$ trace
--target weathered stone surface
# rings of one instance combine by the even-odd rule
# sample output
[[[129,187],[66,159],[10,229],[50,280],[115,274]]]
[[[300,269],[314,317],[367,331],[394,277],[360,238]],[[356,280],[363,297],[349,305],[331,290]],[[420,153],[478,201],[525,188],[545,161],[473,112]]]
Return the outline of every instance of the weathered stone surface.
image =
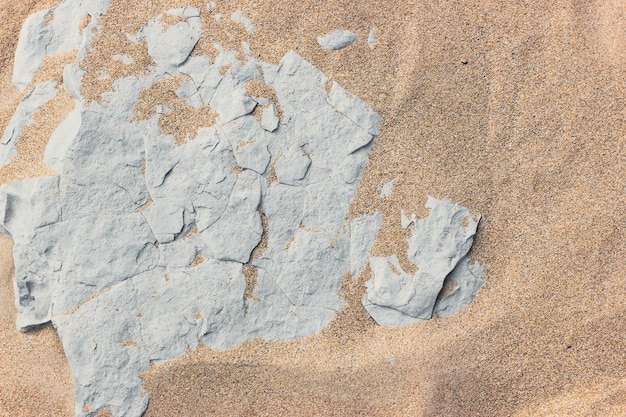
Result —
[[[262,114],[262,118],[261,125],[266,131],[272,132],[278,128],[279,121],[274,104],[270,106],[264,109]]]
[[[46,147],[44,155],[44,162],[59,173],[63,172],[63,161],[67,150],[75,138],[78,134],[81,124],[82,105],[79,100],[75,100],[75,107],[59,125],[55,130],[51,136]]]
[[[407,274],[400,265],[395,255],[386,258],[370,257],[372,279],[366,283],[367,290],[363,300],[365,308],[378,324],[389,326],[400,326],[431,318],[439,295],[446,279],[465,257],[471,247],[478,223],[480,217],[475,217],[465,208],[445,200],[439,200],[429,197],[426,207],[430,210],[430,215],[423,219],[406,219],[403,213],[402,227],[411,229],[411,236],[407,238],[408,247],[407,259],[419,268],[414,275]],[[477,282],[471,281],[468,267],[464,266],[449,278],[459,284],[458,294],[448,298],[442,306],[443,315],[447,311],[457,311],[465,301],[464,297],[471,298],[480,286]]]
[[[150,56],[161,69],[171,74],[177,73],[178,68],[182,63],[186,61],[199,39],[201,34],[201,25],[200,16],[198,10],[192,7],[168,10],[166,13],[172,16],[178,16],[187,18],[185,22],[178,22],[166,28],[161,23],[160,16],[150,21],[146,27],[142,30],[142,35],[145,36],[148,47],[148,52]]]
[[[92,30],[96,27],[99,18],[108,8],[110,0],[64,0],[56,7],[41,11],[28,17],[21,30],[16,51],[12,81],[22,91],[31,84],[34,75],[43,63],[43,57],[63,53],[79,48],[78,59],[82,59],[86,50],[85,46],[89,44],[94,34]],[[87,15],[91,18],[85,28],[81,30],[81,19]]]
[[[378,211],[376,214],[357,218],[351,221],[350,226],[350,269],[352,278],[356,278],[361,272],[367,263],[369,253],[375,241],[376,235],[380,227],[382,220],[382,215]]]
[[[220,349],[258,336],[270,340],[311,335],[326,325],[344,303],[337,294],[345,273],[362,267],[381,219],[355,226],[352,235],[344,220],[375,137],[377,117],[365,104],[336,87],[328,95],[323,74],[295,53],[289,53],[275,66],[248,58],[243,63],[219,46],[216,61],[188,56],[201,34],[197,10],[186,8],[165,12],[185,19],[165,29],[156,17],[140,33],[156,66],[152,74],[116,80],[101,102],[86,105],[80,96],[81,71],[68,65],[64,85],[76,100],[74,111],[58,126],[49,143],[45,160],[61,174],[0,187],[1,231],[14,237],[19,328],[25,330],[51,321],[61,337],[75,380],[76,416],[92,416],[106,406],[116,415],[139,416],[147,404],[138,376],[153,362],[172,359],[201,342]],[[160,107],[150,120],[130,122],[140,93],[155,82],[177,74],[190,76],[176,94],[193,105],[209,104],[218,115],[215,126],[198,127],[196,138],[180,146],[159,130]],[[247,97],[244,83],[262,76],[265,83],[275,90],[284,118],[279,130],[276,110],[267,97]],[[247,298],[243,264],[249,262],[256,269],[257,279],[252,298]],[[259,257],[250,258],[265,233],[267,245]],[[249,113],[258,105],[266,106],[261,123]],[[26,121],[26,104],[15,115],[16,126]],[[269,181],[272,166],[278,181]]]
[[[448,317],[459,312],[471,302],[484,283],[483,277],[484,268],[477,263],[470,264],[468,259],[464,258],[446,278],[446,282],[453,286],[452,290],[438,299],[435,305],[434,313],[440,317]]]
[[[75,99],[75,108],[55,130],[46,148],[45,161],[59,172],[58,176],[36,178],[0,187],[0,232],[13,237],[18,328],[23,331],[51,322],[58,332],[73,373],[77,416],[94,416],[107,406],[115,416],[141,416],[149,400],[138,377],[154,362],[170,360],[201,343],[223,349],[253,338],[286,339],[310,335],[321,330],[344,304],[338,293],[345,274],[355,277],[364,269],[383,217],[379,214],[344,221],[379,129],[379,118],[371,108],[335,83],[327,93],[325,75],[293,51],[286,54],[277,66],[256,60],[245,43],[243,62],[217,44],[215,60],[190,55],[201,34],[199,11],[190,7],[165,12],[184,19],[165,28],[157,16],[136,35],[127,35],[132,42],[145,41],[155,65],[150,73],[116,80],[100,102],[85,103],[80,94],[82,72],[76,63],[65,67],[63,88]],[[396,258],[369,258],[374,279],[368,283],[365,307],[380,324],[401,325],[437,314],[446,317],[466,305],[481,285],[479,266],[469,266],[465,257],[477,224],[471,217],[463,227],[467,210],[447,202],[429,201],[431,217],[421,220],[402,218],[403,227],[412,227],[408,256],[420,269],[414,277],[403,272]],[[141,93],[158,81],[180,74],[190,77],[176,92],[178,98],[197,108],[208,104],[218,115],[214,126],[198,126],[195,138],[181,145],[160,130],[158,121],[168,109],[158,106],[149,120],[135,120],[134,111]],[[75,44],[73,28],[64,32],[59,23],[75,22],[73,13],[103,13],[109,1],[65,1],[54,12],[57,27],[42,27],[46,14],[34,17],[23,32],[27,50],[19,65],[36,65],[49,51],[30,38],[47,35],[58,52]],[[29,99],[39,87],[56,91],[53,84],[36,87],[22,102],[9,126],[21,128],[47,95],[39,92]],[[276,97],[247,97],[247,81],[265,82]],[[249,289],[243,265],[255,269],[256,281]],[[86,51],[91,35],[82,34],[77,63]],[[16,128],[3,136],[3,145],[14,145]],[[455,288],[436,300],[445,279]],[[238,12],[231,17],[251,30],[252,24]],[[251,113],[257,105],[264,107],[260,123]],[[280,121],[274,103],[282,110]]]
[[[7,165],[16,153],[15,146],[21,135],[24,127],[32,123],[32,115],[44,104],[55,96],[57,92],[56,83],[53,81],[48,81],[44,83],[38,84],[28,93],[21,100],[4,133],[0,142],[0,167]]]
[[[346,47],[350,45],[357,39],[357,35],[351,31],[345,30],[337,30],[324,35],[317,38],[318,43],[325,49],[330,50],[338,50]]]

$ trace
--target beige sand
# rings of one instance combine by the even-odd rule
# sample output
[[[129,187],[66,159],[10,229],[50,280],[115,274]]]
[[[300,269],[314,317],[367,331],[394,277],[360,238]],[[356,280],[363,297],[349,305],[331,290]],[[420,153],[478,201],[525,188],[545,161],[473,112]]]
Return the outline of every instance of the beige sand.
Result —
[[[151,369],[144,377],[152,398],[146,416],[264,415],[497,416],[615,416],[626,415],[626,3],[618,1],[535,2],[527,5],[489,2],[341,1],[316,2],[309,0],[264,2],[216,1],[225,23],[217,26],[207,12],[204,16],[205,34],[195,53],[211,54],[213,40],[232,48],[245,39],[262,60],[276,63],[287,50],[295,50],[352,93],[369,102],[382,117],[382,132],[371,155],[350,216],[381,210],[385,218],[384,229],[375,249],[377,255],[402,254],[403,238],[396,222],[401,209],[422,214],[427,195],[446,197],[484,215],[471,257],[486,265],[487,283],[473,303],[459,315],[395,330],[379,328],[367,318],[359,302],[368,271],[355,283],[347,282],[342,292],[349,305],[322,334],[296,341],[272,343],[253,341],[224,352],[201,348],[180,359]],[[24,335],[14,330],[14,310],[9,239],[0,240],[0,416],[72,415],[71,377],[56,335],[50,328]],[[125,2],[116,0],[103,22],[104,37],[98,38],[84,66],[92,76],[87,96],[96,100],[116,77],[143,70],[148,62],[145,52],[123,41],[122,33],[140,28],[149,18],[179,4],[205,7],[203,2],[174,0]],[[0,1],[1,82],[0,127],[3,131],[21,95],[10,84],[12,56],[20,26],[27,14],[49,6],[54,1]],[[30,130],[27,146],[9,170],[1,171],[1,183],[44,173],[41,157],[46,138],[45,125],[67,110],[62,103],[41,118],[41,128]],[[315,37],[340,27],[359,33],[356,44],[331,53],[318,47]],[[252,20],[258,31],[250,35],[227,18],[238,8]],[[138,58],[130,70],[104,59],[113,50]],[[391,197],[380,199],[380,187],[393,178],[397,182]],[[365,42],[370,27],[374,27],[377,41],[372,49]],[[52,62],[43,76],[56,76]],[[96,80],[105,73],[111,76],[109,82]]]

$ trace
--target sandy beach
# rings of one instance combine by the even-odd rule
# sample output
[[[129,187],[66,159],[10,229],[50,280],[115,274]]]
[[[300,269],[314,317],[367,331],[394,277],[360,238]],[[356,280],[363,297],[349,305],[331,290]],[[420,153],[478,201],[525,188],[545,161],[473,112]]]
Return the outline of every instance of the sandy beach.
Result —
[[[246,40],[256,58],[275,64],[292,49],[374,109],[381,116],[381,133],[371,153],[348,218],[380,211],[385,219],[371,254],[381,256],[406,252],[405,236],[398,221],[401,210],[425,216],[426,197],[447,198],[483,215],[470,258],[485,265],[486,283],[473,302],[456,316],[435,319],[398,329],[381,328],[369,317],[360,303],[369,267],[356,280],[346,279],[341,294],[348,304],[320,334],[292,341],[270,342],[254,340],[221,352],[202,346],[173,361],[151,367],[143,377],[151,398],[145,416],[265,415],[270,416],[626,416],[626,3],[618,1],[501,2],[333,1],[216,1],[217,9],[208,12],[206,2],[171,0],[125,2],[113,0],[81,68],[86,70],[83,93],[87,100],[98,100],[117,78],[145,71],[151,61],[145,49],[127,41],[125,33],[135,33],[151,18],[173,7],[194,6],[202,11],[204,33],[192,55],[215,56],[214,42],[233,50]],[[26,333],[16,331],[11,240],[0,238],[0,416],[73,416],[72,375],[53,327]],[[55,173],[43,163],[43,150],[52,131],[73,107],[69,96],[60,95],[40,109],[18,143],[18,155],[0,173],[0,183]],[[4,131],[23,93],[11,85],[13,56],[22,23],[29,14],[56,5],[56,1],[0,1],[0,55],[0,131]],[[336,52],[320,48],[316,37],[337,29],[348,29],[359,35],[355,44]],[[37,75],[36,80],[61,79],[62,69],[75,55],[51,57]],[[226,18],[239,9],[256,27],[253,34]],[[172,117],[174,126],[203,122],[203,117],[179,111]],[[136,59],[129,67],[110,60],[112,53],[124,53]],[[381,186],[394,179],[393,194],[381,199]],[[166,103],[166,89],[152,99]],[[374,30],[375,44],[367,45],[370,28]],[[214,13],[226,16],[218,25]]]

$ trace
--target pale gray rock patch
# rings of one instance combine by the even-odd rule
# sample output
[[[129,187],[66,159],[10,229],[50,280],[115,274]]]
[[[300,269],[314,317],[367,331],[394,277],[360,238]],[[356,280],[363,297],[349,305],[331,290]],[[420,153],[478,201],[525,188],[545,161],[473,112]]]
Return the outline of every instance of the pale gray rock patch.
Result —
[[[382,216],[380,212],[376,212],[375,214],[363,216],[353,219],[350,224],[350,270],[352,279],[358,277],[368,262],[368,255],[374,243],[382,221]]]
[[[44,153],[44,162],[59,173],[63,172],[63,163],[65,156],[67,150],[75,138],[78,134],[81,125],[82,103],[78,100],[74,100],[74,108],[54,131],[49,140]]]
[[[368,46],[373,47],[376,41],[375,38],[374,28],[370,28],[368,35],[368,41],[367,39],[368,45]]]
[[[477,263],[470,264],[467,257],[462,260],[448,276],[445,280],[451,282],[454,287],[449,293],[438,299],[433,312],[440,317],[448,317],[459,312],[468,305],[474,298],[479,289],[484,285],[483,273],[485,269]]]
[[[251,20],[243,15],[243,14],[240,10],[236,10],[231,16],[231,20],[236,23],[238,23],[244,26],[244,27],[248,33],[252,33],[256,30]]]
[[[471,247],[480,217],[475,217],[465,208],[445,200],[439,200],[429,197],[426,207],[431,212],[427,218],[408,221],[403,214],[403,225],[410,227],[411,235],[408,239],[407,259],[419,268],[414,275],[407,274],[399,264],[396,254],[386,258],[370,257],[370,265],[372,272],[372,279],[366,283],[366,293],[363,299],[365,308],[378,324],[397,327],[432,318],[438,297],[448,276],[463,260]],[[442,307],[442,311],[458,311],[466,300],[475,294],[477,283],[471,282],[467,272],[468,268],[463,267],[449,279],[466,283],[465,287],[459,284],[458,296],[449,297],[445,303],[450,303],[451,307]]]
[[[83,101],[83,98],[80,92],[81,88],[82,79],[84,71],[79,68],[78,64],[74,63],[65,66],[63,72],[63,87],[70,96],[76,100]]]
[[[110,0],[64,0],[57,7],[41,11],[28,17],[21,29],[16,50],[13,76],[11,81],[22,91],[31,84],[33,76],[42,65],[44,57],[67,52],[73,49],[79,49],[77,59],[82,59],[86,52],[86,48],[93,37],[92,29],[97,26],[98,19],[108,8]],[[84,15],[88,15],[92,18],[86,28],[81,33],[80,22]]]
[[[196,44],[200,38],[202,30],[200,16],[198,10],[192,7],[173,9],[166,12],[168,15],[186,17],[186,22],[178,22],[165,29],[161,22],[160,16],[150,21],[141,31],[141,35],[145,36],[148,47],[148,52],[150,56],[160,69],[168,73],[175,74],[178,72],[178,67],[186,61]]]
[[[48,81],[36,85],[33,89],[22,98],[3,135],[0,145],[0,167],[7,165],[16,153],[15,146],[21,135],[24,127],[32,123],[32,115],[44,104],[54,97],[57,92],[56,82],[52,81]]]
[[[27,18],[22,27],[18,40],[14,61],[14,70],[12,78],[12,83],[19,88],[23,90],[31,84],[33,76],[43,63],[43,58],[46,53],[46,46],[51,40],[53,32],[45,27],[45,22],[49,17],[53,13],[54,9],[47,9],[31,15]]]
[[[295,144],[290,146],[287,150],[278,160],[275,166],[276,175],[280,183],[288,185],[296,185],[296,183],[304,178],[311,164],[311,160],[298,145]]]
[[[382,220],[380,213],[346,222],[346,217],[379,130],[379,118],[370,107],[335,84],[327,94],[325,75],[293,51],[275,65],[255,60],[243,44],[244,60],[218,46],[215,60],[189,56],[202,32],[196,8],[181,8],[166,12],[186,19],[165,29],[157,16],[140,31],[136,40],[145,39],[156,66],[149,74],[118,79],[100,101],[86,105],[80,95],[82,73],[75,62],[64,69],[64,87],[76,100],[76,108],[56,129],[46,151],[46,160],[60,175],[26,180],[0,187],[0,232],[14,238],[15,283],[19,330],[26,330],[51,322],[59,334],[72,371],[75,389],[75,416],[92,417],[107,406],[114,416],[142,416],[149,398],[139,377],[151,364],[170,360],[201,344],[221,350],[251,339],[290,339],[314,334],[326,326],[345,303],[338,294],[345,274],[356,276],[363,270]],[[374,278],[368,285],[366,308],[379,323],[406,324],[433,314],[449,315],[463,307],[478,290],[480,267],[468,264],[465,257],[478,221],[464,216],[468,210],[444,201],[429,200],[430,217],[407,220],[410,230],[408,258],[420,267],[415,277],[403,272],[396,257],[369,259]],[[177,92],[178,98],[194,105],[209,104],[218,115],[215,126],[198,126],[196,138],[178,146],[173,136],[161,133],[158,119],[170,109],[158,106],[149,120],[133,121],[139,94],[157,81],[179,74],[190,76]],[[245,83],[257,79],[274,89],[283,116],[279,122],[274,105],[264,98],[246,96]],[[255,268],[257,277],[251,298],[247,298],[245,266]],[[260,122],[250,114],[256,106],[266,106]],[[454,289],[436,300],[446,279]],[[251,256],[264,237],[267,245],[259,256]]]
[[[353,259],[373,238],[356,226],[354,237],[344,220],[376,136],[355,122],[369,119],[357,113],[372,111],[357,98],[343,94],[339,105],[349,117],[331,105],[323,73],[294,53],[287,54],[277,66],[247,58],[245,62],[236,61],[235,53],[219,48],[215,62],[174,50],[153,57],[159,66],[149,75],[115,80],[112,91],[103,94],[103,101],[86,106],[79,95],[82,73],[74,66],[67,66],[64,84],[75,92],[76,108],[54,133],[45,158],[61,175],[0,187],[1,231],[15,238],[16,296],[19,311],[18,328],[25,330],[51,322],[59,332],[74,375],[77,416],[92,416],[106,406],[117,416],[140,416],[147,402],[138,376],[153,362],[168,360],[201,343],[222,349],[256,337],[273,340],[311,335],[324,327],[344,304],[338,293],[344,275],[351,271]],[[169,109],[159,108],[150,120],[130,122],[140,92],[173,73],[191,77],[177,93],[179,99],[207,103],[219,114],[215,126],[198,127],[196,138],[178,147],[173,137],[160,133],[158,120]],[[258,122],[250,113],[257,105],[271,106],[268,100],[245,95],[245,82],[261,77],[276,93],[285,121]],[[241,269],[248,261],[258,272],[252,299],[245,298],[246,280]],[[141,33],[150,43],[163,34],[154,19]],[[188,33],[194,13],[178,8],[178,12],[187,17],[179,33]],[[250,258],[265,233],[268,247],[260,258]],[[268,182],[272,165],[278,181]],[[361,246],[352,253],[351,242],[356,238]],[[232,67],[222,76],[220,69],[227,64]],[[262,227],[261,212],[266,216],[267,228]],[[187,49],[195,40],[186,38]]]
[[[272,132],[278,128],[279,123],[279,119],[277,115],[275,105],[271,105],[263,109],[262,116],[261,125],[266,131]],[[257,101],[258,104],[262,104]]]
[[[381,188],[381,198],[384,198],[388,197],[392,194],[393,188],[395,184],[395,180],[392,180],[388,182]]]
[[[337,30],[324,35],[317,38],[319,45],[328,50],[338,50],[346,47],[350,45],[357,39],[357,35],[351,31],[345,30]]]
[[[112,56],[112,60],[117,61],[119,61],[126,65],[129,65],[133,63],[134,62],[133,58],[127,55],[123,54],[117,54]]]

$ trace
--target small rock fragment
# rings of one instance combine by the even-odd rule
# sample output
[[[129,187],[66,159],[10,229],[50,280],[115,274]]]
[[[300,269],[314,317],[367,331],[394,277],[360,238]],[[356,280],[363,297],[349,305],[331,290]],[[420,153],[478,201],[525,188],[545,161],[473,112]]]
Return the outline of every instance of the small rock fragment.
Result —
[[[279,121],[274,104],[268,107],[263,109],[262,117],[261,122],[261,126],[266,130],[270,132],[275,131],[278,127]]]
[[[127,55],[123,54],[117,54],[112,56],[112,60],[117,61],[119,61],[126,65],[129,65],[133,63],[134,62],[133,58]]]
[[[231,16],[231,20],[235,22],[243,25],[248,33],[251,33],[255,31],[255,28],[251,20],[244,16],[240,10],[236,10]]]
[[[371,47],[373,47],[375,43],[375,38],[374,29],[372,28],[370,28],[368,36],[368,45]]]
[[[345,30],[338,30],[324,35],[317,38],[319,45],[328,50],[338,50],[346,47],[350,45],[357,39],[357,35],[351,31]]]
[[[395,182],[395,180],[391,180],[384,185],[381,190],[381,198],[385,198],[391,195]]]

